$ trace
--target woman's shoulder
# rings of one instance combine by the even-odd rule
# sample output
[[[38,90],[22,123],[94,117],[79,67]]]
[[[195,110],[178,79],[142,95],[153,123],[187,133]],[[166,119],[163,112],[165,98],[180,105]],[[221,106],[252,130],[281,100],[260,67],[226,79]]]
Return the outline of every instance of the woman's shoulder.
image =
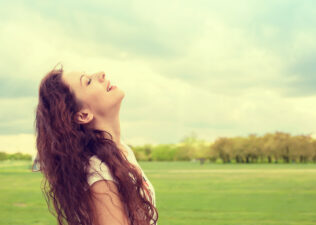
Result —
[[[92,155],[89,159],[89,165],[87,169],[87,178],[89,185],[92,185],[96,181],[105,179],[106,180],[111,180],[117,182],[114,177],[113,177],[109,168],[107,164],[100,159],[97,155]],[[127,159],[134,164],[137,164],[136,158],[132,149],[122,140],[122,142],[121,142],[127,151],[128,153]]]
[[[127,142],[123,141],[121,142],[123,146],[124,146],[128,153],[128,154],[129,161],[133,161],[131,162],[135,163],[135,160],[137,162],[135,155],[131,147],[127,144],[125,143]]]
[[[95,172],[96,171],[103,171],[107,172],[110,171],[108,165],[100,159],[97,155],[94,155],[90,157],[89,162],[88,172],[91,173]]]
[[[115,178],[113,177],[109,168],[107,164],[106,163],[101,161],[98,156],[94,155],[90,157],[89,161],[89,165],[87,169],[87,180],[90,186],[95,182],[99,180],[111,180],[116,182]]]

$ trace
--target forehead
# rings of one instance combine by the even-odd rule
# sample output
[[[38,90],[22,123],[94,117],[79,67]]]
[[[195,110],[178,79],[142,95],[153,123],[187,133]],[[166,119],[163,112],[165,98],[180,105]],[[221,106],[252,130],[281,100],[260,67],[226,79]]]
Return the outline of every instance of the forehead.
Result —
[[[70,71],[68,72],[64,72],[63,74],[63,78],[66,83],[70,85],[71,88],[74,89],[80,88],[82,87],[80,82],[80,78],[83,73],[84,75],[84,72],[80,71]]]

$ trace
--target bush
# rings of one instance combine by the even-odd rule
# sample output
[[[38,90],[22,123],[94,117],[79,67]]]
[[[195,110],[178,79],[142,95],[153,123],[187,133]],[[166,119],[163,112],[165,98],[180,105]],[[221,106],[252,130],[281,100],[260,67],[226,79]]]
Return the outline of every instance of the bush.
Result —
[[[140,161],[151,161],[152,159],[151,155],[152,151],[152,146],[148,144],[141,146],[130,147],[133,149],[136,159]]]
[[[31,161],[32,160],[32,156],[28,154],[18,153],[9,154],[4,152],[0,152],[0,160],[27,160]]]
[[[153,146],[152,153],[152,160],[157,161],[171,161],[175,160],[175,155],[177,150],[173,145],[167,144],[161,144],[154,147]]]
[[[8,159],[8,154],[4,152],[0,152],[0,161],[2,161]]]

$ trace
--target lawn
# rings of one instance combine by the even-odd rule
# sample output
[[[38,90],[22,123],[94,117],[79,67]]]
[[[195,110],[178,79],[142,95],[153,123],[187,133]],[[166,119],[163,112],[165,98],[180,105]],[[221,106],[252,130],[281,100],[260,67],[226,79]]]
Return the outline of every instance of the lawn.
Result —
[[[159,218],[159,225],[267,225],[316,225],[316,165],[312,164],[275,164],[271,165],[265,164],[238,165],[208,164],[201,165],[197,162],[139,162],[143,169],[155,188]],[[49,213],[40,188],[42,177],[40,173],[30,173],[30,162],[20,161],[10,162],[0,162],[0,224],[27,225],[57,225],[55,218]]]

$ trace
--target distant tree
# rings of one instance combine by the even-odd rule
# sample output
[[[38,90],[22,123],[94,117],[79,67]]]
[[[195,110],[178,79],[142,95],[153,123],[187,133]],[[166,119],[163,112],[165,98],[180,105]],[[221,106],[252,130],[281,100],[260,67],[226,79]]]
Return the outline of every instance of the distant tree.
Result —
[[[294,156],[298,158],[299,162],[304,163],[308,162],[313,160],[314,150],[314,146],[313,141],[310,135],[298,135],[294,138],[293,138],[295,145],[294,154],[295,154]]]
[[[233,144],[232,140],[226,137],[221,137],[217,139],[216,139],[212,146],[213,152],[220,158],[221,158],[224,163],[230,163],[231,161],[231,154],[233,146]]]
[[[0,161],[2,161],[8,159],[8,154],[4,152],[0,152]]]
[[[146,144],[141,146],[136,146],[130,147],[133,149],[136,159],[142,161],[150,161],[152,160],[152,156],[151,155],[153,146],[150,144]]]
[[[9,159],[14,160],[32,160],[32,156],[28,154],[18,153],[13,153],[15,154],[10,154],[9,157]]]
[[[316,163],[316,140],[312,140],[311,144],[312,146],[312,152],[311,157],[313,162]]]
[[[231,139],[233,144],[231,153],[231,158],[235,160],[236,163],[244,163],[245,161],[244,152],[246,148],[247,143],[247,139],[243,137],[235,137]]]
[[[274,133],[267,133],[261,137],[260,137],[253,133],[248,135],[247,137],[241,137],[239,136],[230,138],[226,137],[219,137],[212,143],[206,141],[198,138],[195,132],[193,132],[189,135],[184,137],[178,144],[162,144],[154,146],[148,145],[133,147],[137,160],[153,160],[158,161],[169,160],[199,160],[202,165],[206,159],[211,162],[215,162],[219,159],[225,163],[235,162],[238,163],[250,163],[265,162],[274,163],[283,162],[287,163],[294,162],[300,162],[305,163],[311,161],[316,163],[316,141],[309,135],[302,135],[292,136],[288,133],[277,131]]]
[[[9,154],[4,152],[0,152],[0,160],[32,160],[32,156],[28,154],[18,153]]]
[[[179,144],[176,148],[175,159],[178,160],[187,160],[194,159],[196,154],[197,149],[195,145],[198,140],[197,136],[195,132],[191,132],[191,134],[183,138]]]
[[[246,159],[246,163],[250,163],[257,162],[259,155],[261,155],[262,149],[263,148],[259,145],[261,144],[260,139],[256,134],[250,134],[249,133],[246,147],[246,156],[245,154]]]
[[[277,150],[277,156],[280,156],[280,158],[282,158],[284,162],[289,163],[290,161],[290,154],[291,156],[290,149],[290,145],[291,135],[287,133],[281,132],[276,132],[274,136],[274,141],[275,147]],[[275,157],[277,158],[279,157]]]
[[[276,155],[276,151],[277,151],[274,144],[274,134],[270,133],[267,133],[261,138],[262,144],[263,153],[265,157],[266,158],[268,159],[268,163],[272,163],[274,155]]]
[[[160,144],[156,146],[155,145],[152,149],[152,152],[151,157],[152,155],[152,160],[157,161],[172,161],[175,159],[175,155],[177,151],[177,149],[174,145],[170,144]]]
[[[212,143],[207,147],[206,152],[206,157],[209,161],[209,162],[213,163],[216,162],[217,158],[219,158],[218,154],[219,153],[215,151],[213,146],[214,144],[214,142]]]

